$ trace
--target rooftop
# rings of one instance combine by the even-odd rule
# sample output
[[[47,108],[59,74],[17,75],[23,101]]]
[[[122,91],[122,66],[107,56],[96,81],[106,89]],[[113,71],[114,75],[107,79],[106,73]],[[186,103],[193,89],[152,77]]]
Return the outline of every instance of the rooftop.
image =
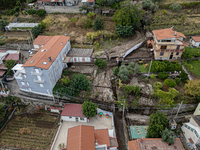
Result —
[[[10,28],[15,27],[17,28],[18,27],[33,27],[38,26],[39,23],[10,23],[5,27],[12,27]]]
[[[67,55],[67,56],[71,56],[71,57],[75,56],[82,57],[90,57],[93,51],[93,49],[80,49],[72,48]]]
[[[192,39],[197,42],[200,42],[200,36],[191,36]]]
[[[8,70],[8,69],[4,64],[0,64],[0,70]]]
[[[178,38],[183,37],[181,38],[186,38],[185,35],[179,32],[173,30],[173,28],[165,28],[167,29],[153,30],[153,32],[154,34],[158,41],[159,40],[171,38]]]
[[[12,60],[10,59],[15,60],[17,60],[15,61],[19,60],[19,54],[9,54],[3,59],[6,60]]]
[[[7,72],[5,70],[0,70],[0,76],[2,76]]]
[[[38,37],[34,40],[33,45],[46,45],[44,44],[48,43],[48,41],[52,38],[54,37],[52,36],[46,36],[38,35]]]
[[[79,126],[78,126],[68,129],[67,147],[67,150],[95,150],[95,141],[94,132],[94,128],[93,126],[89,126],[81,125]]]
[[[58,55],[64,47],[68,41],[69,41],[70,37],[64,36],[53,36],[36,54],[23,65],[23,67],[37,67],[39,68],[48,69],[57,57]],[[51,61],[49,61],[49,56],[51,59]]]
[[[82,104],[66,104],[61,114],[61,116],[66,116],[81,117],[87,117],[83,114],[82,109]]]
[[[146,138],[147,130],[148,126],[130,126],[131,136],[132,139],[145,138]]]
[[[128,144],[129,150],[185,150],[180,140],[180,138],[176,138],[174,144],[169,145],[165,142],[164,141],[163,143],[161,138],[143,138],[145,139],[140,140],[142,139],[132,140],[134,141],[129,141]]]
[[[95,130],[95,142],[96,142],[100,145],[107,144],[107,146],[110,146],[109,136],[108,131],[108,129],[97,129],[99,130]]]

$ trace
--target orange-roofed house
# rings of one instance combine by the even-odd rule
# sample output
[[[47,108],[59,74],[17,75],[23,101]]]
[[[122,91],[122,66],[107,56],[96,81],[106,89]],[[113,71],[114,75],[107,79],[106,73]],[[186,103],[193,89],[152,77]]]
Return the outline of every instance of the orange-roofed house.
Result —
[[[161,60],[176,59],[181,58],[181,56],[184,51],[184,47],[187,46],[186,42],[182,40],[184,39],[182,38],[186,38],[184,34],[181,33],[174,30],[173,27],[171,28],[157,30],[153,30],[153,39],[152,43],[154,51],[154,56],[155,60]]]
[[[128,141],[128,150],[185,150],[180,139],[181,138],[176,138],[175,141],[175,143],[170,145],[165,142],[162,142],[162,138],[142,138],[144,139],[139,139],[131,141]]]
[[[101,129],[95,130],[93,126],[79,125],[80,126],[73,127],[69,129],[68,128],[67,146],[67,150],[117,150],[118,144],[116,137],[111,137],[110,138],[108,129]]]
[[[36,40],[39,44],[44,44],[38,51],[35,55],[24,64],[18,64],[11,70],[14,70],[14,74],[15,78],[17,81],[20,88],[20,90],[33,93],[38,94],[49,96],[53,96],[52,90],[56,83],[60,78],[62,74],[63,69],[67,67],[67,63],[63,62],[66,56],[71,48],[70,41],[70,37],[61,35],[57,36],[54,36],[48,39],[45,35],[43,39],[40,36],[39,39],[44,40],[43,43]],[[48,40],[45,41],[46,37]]]
[[[200,47],[200,36],[191,36],[190,42],[191,46],[198,47]]]

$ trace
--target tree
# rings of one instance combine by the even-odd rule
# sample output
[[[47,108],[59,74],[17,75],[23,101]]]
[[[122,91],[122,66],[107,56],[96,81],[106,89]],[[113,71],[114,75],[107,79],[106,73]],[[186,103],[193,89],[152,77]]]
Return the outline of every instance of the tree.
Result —
[[[82,110],[84,115],[88,117],[94,117],[97,113],[97,111],[98,105],[95,104],[91,102],[85,101],[84,102],[82,105],[83,110],[82,108]]]
[[[36,10],[34,9],[30,9],[27,11],[29,15],[31,15],[36,14]]]
[[[162,135],[162,140],[163,142],[167,142],[169,144],[174,144],[175,143],[175,139],[173,131],[170,130],[166,128],[164,131],[163,130],[161,137]]]
[[[44,17],[46,13],[46,10],[39,10],[35,13],[40,17]]]
[[[12,69],[12,67],[14,67],[16,61],[12,59],[8,59],[10,60],[6,60],[4,63],[4,64],[8,69]]]
[[[149,126],[147,130],[147,138],[160,138],[163,131],[167,126],[168,125],[168,121],[166,115],[164,113],[160,112],[157,111],[156,113],[152,113],[150,116],[150,121]]]
[[[95,62],[95,65],[100,69],[106,66],[107,64],[106,60],[101,59],[97,58]]]
[[[140,22],[141,22],[143,14],[143,10],[138,9],[138,6],[134,5],[131,1],[126,1],[122,2],[122,3],[120,7],[120,9],[116,10],[115,14],[114,15],[113,19],[116,23],[116,26],[120,26],[118,25],[125,26],[132,26],[133,30],[136,30],[140,28],[141,24]]]
[[[185,88],[186,93],[192,96],[200,96],[200,80],[194,79],[196,80],[190,80],[186,83],[184,88]]]
[[[175,12],[179,12],[182,8],[183,7],[179,4],[176,3],[172,4],[169,6],[169,10],[170,9]]]
[[[39,26],[41,29],[45,29],[46,27],[46,25],[42,20],[39,25]]]
[[[42,30],[40,26],[37,26],[33,27],[31,31],[33,35],[34,38],[37,38],[38,35],[42,33]]]
[[[133,73],[133,72],[137,72],[135,73],[139,72],[139,65],[136,63],[132,62],[128,65],[127,69]]]
[[[100,5],[101,7],[104,3],[104,0],[96,0],[96,4]]]
[[[113,74],[116,75],[119,73],[119,68],[117,67],[115,67],[113,71]]]
[[[5,20],[1,19],[0,20],[0,30],[2,30],[6,27],[5,26],[9,24],[9,22]]]
[[[158,75],[159,78],[163,80],[164,80],[169,77],[168,73],[166,72],[160,72]]]
[[[132,35],[133,33],[133,27],[131,26],[125,26],[119,25],[115,27],[116,31],[118,35],[119,36],[124,37],[128,37]]]
[[[176,83],[171,79],[165,79],[164,84],[165,85],[167,85],[169,87],[175,87],[176,85]]]
[[[143,9],[150,10],[152,3],[150,0],[143,0],[142,3],[142,5]]]
[[[71,84],[70,87],[77,90],[83,90],[87,91],[91,89],[90,83],[88,79],[85,75],[81,74],[77,74],[73,76],[71,80]]]
[[[183,69],[179,75],[180,77],[183,82],[187,82],[188,79],[189,81],[188,75]]]
[[[127,68],[124,64],[122,64],[119,69],[119,71],[118,75],[122,81],[127,81],[128,79],[129,72]]]
[[[94,21],[93,30],[97,31],[95,30],[101,30],[103,27],[103,19],[97,16]]]
[[[182,57],[186,59],[190,59],[194,58],[194,51],[192,47],[185,47],[185,49],[182,55]]]

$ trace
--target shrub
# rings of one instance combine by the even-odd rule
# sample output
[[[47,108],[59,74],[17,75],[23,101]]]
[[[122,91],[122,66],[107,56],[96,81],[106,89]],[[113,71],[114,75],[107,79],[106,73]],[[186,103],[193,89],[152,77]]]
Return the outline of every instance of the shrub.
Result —
[[[152,1],[148,0],[143,0],[142,3],[142,5],[143,9],[147,9],[146,10],[150,9],[151,5],[152,5]]]
[[[118,75],[122,81],[127,81],[128,79],[129,72],[127,68],[124,64],[122,64],[119,69],[119,71]]]
[[[6,25],[10,24],[9,23],[8,21],[0,19],[0,30],[4,29]]]
[[[100,69],[106,66],[107,64],[106,60],[101,59],[97,58],[95,62],[95,65]]]
[[[30,9],[27,11],[29,15],[31,15],[36,14],[36,10],[34,9]]]
[[[177,84],[179,84],[181,80],[179,80],[181,79],[177,77],[178,78],[175,78],[176,85]]]
[[[47,28],[53,25],[53,20],[49,14],[42,22],[44,22],[44,24],[45,24]]]
[[[89,28],[92,24],[92,21],[85,16],[80,18],[79,19],[76,25],[79,26],[81,26],[85,28]]]
[[[134,71],[135,72],[138,73],[139,71],[139,65],[134,63],[135,62],[131,62],[128,66],[127,68],[129,71],[131,75]]]
[[[115,27],[117,34],[122,37],[128,37],[132,35],[133,33],[133,27],[131,26],[125,26],[119,25]]]
[[[160,72],[158,75],[159,78],[163,80],[167,79],[169,76],[167,72]]]
[[[7,17],[4,17],[1,19],[6,20],[7,20]]]
[[[176,83],[171,79],[167,79],[164,81],[164,85],[167,85],[169,87],[175,87],[176,85]]]
[[[77,20],[77,18],[74,18],[70,19],[70,22],[76,22]]]
[[[151,79],[155,79],[156,77],[156,75],[155,74],[151,74],[150,77]]]
[[[0,41],[0,45],[3,45],[7,42],[4,41]]]
[[[46,25],[42,20],[39,25],[39,26],[41,29],[45,29],[46,27]]]
[[[98,105],[95,104],[91,102],[84,101],[84,103],[82,105],[82,110],[84,115],[88,117],[94,117],[97,113],[97,111]]]
[[[15,6],[14,10],[15,12],[19,12],[19,8],[21,8],[19,6]]]
[[[175,12],[179,12],[182,8],[183,7],[179,4],[176,3],[172,4],[169,6],[169,10],[170,9]]]
[[[170,130],[166,128],[162,133],[162,135],[161,133],[163,143],[164,141],[168,143],[168,144],[172,144],[175,143],[175,139],[173,131]]]
[[[70,84],[70,80],[68,76],[64,76],[64,77],[60,79],[62,85],[66,85]]]
[[[115,67],[113,71],[113,74],[116,75],[119,73],[119,68],[117,67]]]
[[[166,10],[162,10],[162,11],[164,15],[168,12]]]
[[[19,13],[17,12],[13,15],[16,17],[20,16],[19,15]]]
[[[188,79],[189,81],[188,75],[183,69],[180,74],[179,75],[179,76],[183,82],[187,82]]]
[[[97,16],[94,21],[94,22],[93,30],[97,31],[95,30],[101,30],[103,27],[103,19]]]
[[[40,17],[44,17],[46,13],[46,10],[39,10],[35,13]]]
[[[92,22],[91,19],[87,19],[85,23],[83,25],[84,28],[88,28],[92,26]]]
[[[141,90],[139,86],[135,85],[134,86],[132,85],[124,85],[124,90],[126,94],[130,94],[132,92],[137,96],[139,96],[141,92]]]
[[[42,33],[42,29],[38,26],[34,26],[36,27],[33,27],[31,31],[33,35],[34,38],[37,38],[38,35]]]
[[[163,87],[162,83],[160,82],[155,82],[153,86],[154,89],[162,89]]]
[[[85,75],[81,74],[76,74],[72,77],[70,87],[77,90],[83,90],[87,91],[91,89],[90,83],[88,79]]]
[[[185,88],[186,93],[192,96],[200,96],[200,80],[194,79],[196,80],[189,80],[187,84],[186,82],[184,89]]]
[[[93,18],[96,14],[97,13],[91,12],[90,12],[86,15],[90,18]]]

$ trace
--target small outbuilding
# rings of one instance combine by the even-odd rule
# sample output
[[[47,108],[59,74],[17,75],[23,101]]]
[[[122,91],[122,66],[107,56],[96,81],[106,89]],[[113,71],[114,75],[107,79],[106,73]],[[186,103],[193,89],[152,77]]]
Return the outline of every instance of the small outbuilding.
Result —
[[[83,114],[82,109],[82,104],[66,104],[61,114],[61,118],[63,121],[67,121],[82,122],[88,122],[88,118]]]
[[[200,47],[200,36],[191,36],[190,42],[191,46]]]

